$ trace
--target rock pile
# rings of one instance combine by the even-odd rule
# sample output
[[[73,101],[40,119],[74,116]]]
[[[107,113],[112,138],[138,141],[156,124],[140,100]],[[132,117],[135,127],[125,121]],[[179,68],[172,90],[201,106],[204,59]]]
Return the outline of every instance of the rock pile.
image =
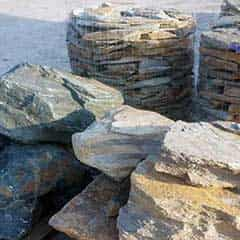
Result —
[[[106,117],[94,123],[84,132],[73,135],[73,143],[74,151],[79,160],[84,163],[101,171],[105,174],[98,177],[81,193],[77,196],[50,220],[50,225],[62,232],[75,239],[82,240],[88,239],[95,240],[102,239],[111,240],[118,239],[117,219],[119,208],[125,204],[128,199],[129,187],[129,177],[131,173],[136,167],[138,163],[146,159],[150,153],[159,153],[161,144],[165,134],[170,127],[175,122],[154,112],[138,110],[128,106],[123,106],[106,114]]]
[[[46,67],[28,64],[22,64],[14,68],[0,78],[0,205],[0,239],[9,240],[17,240],[25,236],[40,217],[45,216],[60,208],[86,185],[87,170],[74,156],[71,147],[67,144],[71,143],[71,136],[74,132],[82,131],[96,119],[102,116],[111,109],[121,106],[123,99],[119,92],[94,80],[90,80]]]
[[[211,31],[202,34],[200,54],[201,52],[200,75],[200,95],[202,98],[202,109],[215,119],[230,120],[240,122],[240,86],[239,82],[240,78],[240,33],[239,29],[240,19],[240,8],[239,1],[226,0],[222,8],[223,10],[222,14],[217,23]]]
[[[138,110],[128,106],[123,106],[108,113],[105,117],[89,126],[84,132],[73,134],[73,145],[76,156],[84,163],[101,171],[105,174],[98,177],[82,192],[78,195],[50,220],[50,224],[58,230],[77,240],[118,239],[122,240],[139,239],[160,240],[158,239],[205,240],[213,239],[238,240],[240,232],[240,194],[240,139],[239,132],[235,124],[230,122],[196,123],[174,122],[156,113]],[[128,179],[131,174],[131,186],[129,195]]]
[[[97,79],[122,91],[127,104],[143,109],[156,111],[170,115],[172,117],[183,117],[183,107],[189,102],[189,98],[191,94],[193,61],[192,36],[195,30],[195,23],[192,17],[173,10],[131,9],[126,10],[113,8],[106,4],[104,4],[98,8],[73,11],[70,22],[68,26],[67,42],[71,66],[74,73],[82,75],[92,76]]]
[[[131,188],[130,197],[127,205],[122,208],[118,219],[119,240],[140,239],[148,239],[157,240],[161,239],[202,240],[217,239],[230,240],[237,240],[240,235],[240,197],[239,193],[240,183],[240,163],[239,159],[240,153],[240,137],[234,134],[223,131],[206,123],[194,123],[189,124],[182,122],[177,122],[165,136],[160,154],[149,156],[148,159],[139,164],[137,168],[133,173],[131,177]]]

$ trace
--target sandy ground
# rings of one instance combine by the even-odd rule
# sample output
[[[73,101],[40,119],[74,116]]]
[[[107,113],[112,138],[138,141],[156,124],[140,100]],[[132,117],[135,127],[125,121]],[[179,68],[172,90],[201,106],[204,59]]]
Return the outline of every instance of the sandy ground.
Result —
[[[97,5],[103,2],[98,0],[0,0],[0,75],[18,63],[27,62],[53,66],[54,67],[70,70],[65,42],[66,24],[69,12],[74,8],[78,8]],[[112,0],[107,2],[118,4],[134,4],[152,7],[171,7],[178,8],[187,12],[193,12],[193,15],[197,20],[199,24],[197,35],[199,37],[201,31],[208,29],[216,20],[220,8],[221,0],[148,0]]]

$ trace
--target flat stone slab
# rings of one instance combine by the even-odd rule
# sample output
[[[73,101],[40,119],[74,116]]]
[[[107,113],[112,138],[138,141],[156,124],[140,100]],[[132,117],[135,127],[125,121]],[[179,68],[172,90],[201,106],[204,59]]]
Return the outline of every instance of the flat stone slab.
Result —
[[[116,227],[116,216],[109,215],[112,204],[112,202],[120,198],[117,213],[118,216],[118,210],[122,205],[126,203],[128,195],[128,185],[120,184],[113,181],[104,175],[100,175],[81,193],[68,203],[63,209],[50,219],[49,224],[57,230],[66,234],[73,239],[82,240],[96,240],[100,239],[109,240],[118,240],[118,231]]]
[[[179,121],[174,124],[166,135],[163,142],[160,156],[155,168],[158,172],[172,175],[180,178],[193,185],[203,186],[210,187],[208,186],[235,188],[240,188],[240,136],[213,126],[209,123],[199,122],[201,123],[187,123]]]
[[[128,106],[123,106],[112,111],[102,119],[92,124],[87,130],[82,133],[77,133],[73,135],[72,140],[75,154],[80,161],[103,172],[116,180],[121,180],[129,176],[139,162],[146,158],[147,155],[151,153],[160,153],[161,142],[165,133],[174,122],[171,120],[157,113],[148,111],[138,110]]]

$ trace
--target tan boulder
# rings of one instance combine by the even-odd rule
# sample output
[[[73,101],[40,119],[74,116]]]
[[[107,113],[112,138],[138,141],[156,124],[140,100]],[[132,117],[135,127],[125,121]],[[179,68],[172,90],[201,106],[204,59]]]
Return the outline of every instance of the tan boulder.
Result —
[[[187,185],[182,179],[166,174],[160,173],[155,170],[155,163],[159,161],[159,157],[153,156],[139,164],[137,168],[132,175],[131,180],[131,187],[130,198],[127,205],[121,209],[118,220],[118,224],[120,240],[191,240],[238,240],[240,235],[240,195],[229,190],[215,187],[198,187]]]
[[[121,183],[116,183],[104,175],[100,175],[81,193],[71,200],[63,209],[50,219],[49,224],[57,230],[66,234],[73,239],[82,240],[97,240],[101,239],[106,240],[118,240],[118,231],[116,227],[116,216],[120,207],[126,203],[128,197],[129,187],[128,181]]]

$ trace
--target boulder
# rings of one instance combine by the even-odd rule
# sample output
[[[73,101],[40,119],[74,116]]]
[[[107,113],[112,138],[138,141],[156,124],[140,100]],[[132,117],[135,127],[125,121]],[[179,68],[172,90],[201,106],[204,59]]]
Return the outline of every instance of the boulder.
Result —
[[[171,127],[171,130],[167,133],[163,142],[159,161],[157,162],[155,167],[158,172],[171,175],[182,179],[189,184],[194,185],[208,187],[240,188],[240,163],[239,159],[240,153],[240,136],[230,132],[224,131],[216,127],[209,123],[187,123],[179,121]]]
[[[155,170],[155,163],[159,161],[159,156],[151,156],[138,165],[137,169],[133,173],[131,177],[131,189],[128,203],[120,211],[118,220],[119,240],[160,240],[208,240],[212,239],[231,240],[235,240],[239,239],[240,233],[240,195],[227,189],[212,187],[199,187],[187,185],[183,180],[171,175],[171,173],[167,174],[160,173]]]
[[[121,105],[123,101],[121,94],[117,91],[103,84],[92,79],[87,79],[54,69],[37,65],[25,64],[21,64],[11,70],[0,78],[0,133],[18,141],[26,143],[45,142],[71,143],[71,135],[75,132],[83,131],[97,118],[101,117],[108,111]]]
[[[58,188],[61,189],[73,186],[75,184],[81,185],[82,180],[83,182],[84,171],[81,164],[75,159],[73,155],[61,147],[53,145],[24,145],[10,144],[3,149],[0,153],[0,227],[0,239],[11,240],[21,239],[30,229],[35,219],[37,219],[36,214],[40,216],[39,210],[40,198],[50,192]]]
[[[51,218],[49,224],[57,230],[66,234],[73,239],[82,240],[96,240],[100,239],[109,240],[118,240],[118,232],[116,226],[116,218],[119,208],[125,204],[128,198],[129,186],[129,180],[120,184],[103,175],[99,175],[92,183],[90,183],[86,189],[72,200],[59,212]]]
[[[159,114],[154,112],[138,110],[128,106],[124,106],[112,111],[102,119],[94,123],[84,132],[74,134],[72,138],[73,146],[75,154],[80,161],[103,172],[116,180],[121,180],[129,176],[139,162],[145,159],[149,153],[158,153],[160,150],[162,140],[165,133],[174,122],[171,120]]]

